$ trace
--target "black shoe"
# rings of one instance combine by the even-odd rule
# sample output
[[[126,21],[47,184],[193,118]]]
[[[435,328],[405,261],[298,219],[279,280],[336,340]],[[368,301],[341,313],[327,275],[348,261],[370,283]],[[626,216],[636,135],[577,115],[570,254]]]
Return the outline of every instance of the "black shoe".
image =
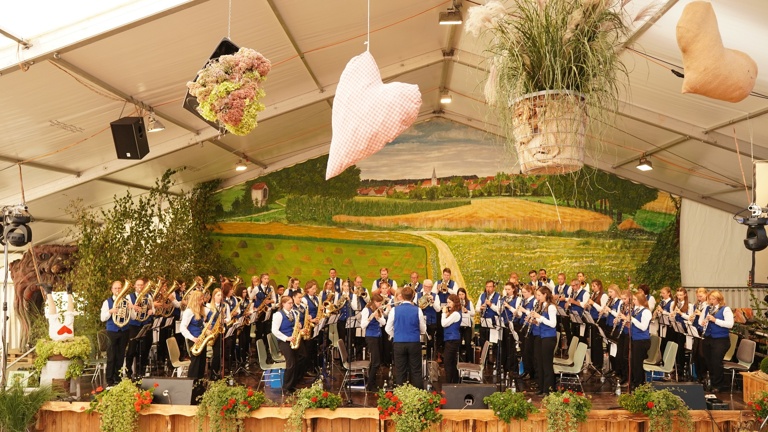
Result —
[[[69,282],[67,283],[66,284],[66,290],[67,294],[71,295],[73,293],[72,288],[72,284],[73,283]]]
[[[40,283],[41,290],[43,290],[46,295],[48,295],[52,293],[52,289],[53,289],[52,285],[45,283]]]
[[[525,373],[522,375],[518,377],[524,380],[530,380],[531,378],[530,374],[529,373]]]

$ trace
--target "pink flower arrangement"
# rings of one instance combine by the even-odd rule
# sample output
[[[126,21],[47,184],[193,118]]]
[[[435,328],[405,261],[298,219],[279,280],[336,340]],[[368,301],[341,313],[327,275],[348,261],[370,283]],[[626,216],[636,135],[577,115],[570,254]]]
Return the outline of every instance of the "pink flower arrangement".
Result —
[[[271,69],[271,62],[258,52],[249,48],[240,48],[238,52],[232,55],[224,55],[210,61],[199,71],[196,81],[186,83],[190,94],[196,97],[198,102],[198,112],[207,120],[217,123],[236,135],[248,135],[257,125],[257,114],[266,108],[260,101],[265,95],[262,85]]]

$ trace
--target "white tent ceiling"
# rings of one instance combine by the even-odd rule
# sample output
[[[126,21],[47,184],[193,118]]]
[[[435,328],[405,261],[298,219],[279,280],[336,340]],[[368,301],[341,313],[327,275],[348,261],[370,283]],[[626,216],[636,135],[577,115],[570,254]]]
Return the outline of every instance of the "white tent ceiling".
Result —
[[[0,205],[22,202],[22,183],[27,204],[36,218],[35,241],[51,241],[64,236],[68,220],[63,208],[76,196],[93,206],[109,205],[114,194],[144,192],[167,168],[188,167],[180,176],[182,189],[212,178],[224,178],[226,187],[328,152],[331,135],[331,108],[338,79],[348,60],[365,49],[367,0],[232,0],[230,37],[236,44],[258,50],[273,62],[266,86],[265,110],[260,116],[259,127],[247,137],[222,136],[181,107],[187,84],[228,31],[229,0],[112,0],[108,9],[104,1],[78,0],[78,7],[94,14],[79,21],[65,13],[73,8],[56,8],[64,2],[36,0],[0,6],[0,54]],[[683,70],[674,28],[688,0],[654,2],[658,9],[654,24],[640,29],[632,47],[623,54],[631,70],[627,95],[623,96],[621,112],[600,143],[590,143],[588,163],[601,169],[732,213],[749,204],[741,169],[745,171],[747,187],[751,187],[752,159],[768,159],[768,99],[756,95],[736,105],[680,93],[681,81],[668,69]],[[440,117],[493,133],[498,132],[483,101],[482,82],[486,74],[481,45],[458,26],[438,26],[438,14],[451,6],[448,0],[371,0],[371,49],[385,80],[418,84],[424,98],[419,121]],[[713,2],[726,46],[750,53],[761,70],[755,92],[768,95],[768,52],[762,46],[768,39],[768,9],[764,0],[718,1]],[[117,160],[108,123],[133,112],[135,103],[153,109],[168,128],[149,135],[150,153],[141,161]],[[652,155],[655,170],[643,173],[634,168],[641,154]],[[245,173],[235,173],[234,164],[243,156],[253,162]],[[440,88],[450,89],[454,101],[448,106],[439,104]],[[40,19],[40,14],[52,19],[48,27],[25,25]],[[13,37],[29,42],[28,49],[14,41]],[[633,0],[639,9],[651,0]],[[475,2],[463,0],[463,12]]]

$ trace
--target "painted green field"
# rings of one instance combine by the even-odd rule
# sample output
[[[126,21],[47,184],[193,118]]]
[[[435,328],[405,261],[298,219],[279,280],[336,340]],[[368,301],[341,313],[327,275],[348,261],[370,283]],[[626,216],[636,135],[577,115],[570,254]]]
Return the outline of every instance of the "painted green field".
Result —
[[[527,272],[531,269],[546,268],[553,280],[558,272],[565,272],[569,282],[579,271],[584,271],[589,279],[600,278],[605,284],[615,283],[625,287],[627,275],[634,276],[635,268],[645,262],[654,242],[646,240],[608,239],[589,239],[520,235],[444,234],[438,236],[449,245],[460,267],[471,294],[476,296],[486,280],[506,281],[513,270],[520,275],[522,281],[528,281]]]
[[[279,283],[286,283],[289,276],[298,277],[304,282],[312,278],[320,280],[327,279],[329,268],[335,268],[340,276],[353,278],[359,275],[363,277],[366,286],[370,286],[372,280],[379,277],[379,269],[387,266],[390,270],[390,277],[399,282],[407,279],[412,271],[416,271],[422,275],[426,273],[427,254],[426,247],[401,243],[390,243],[371,240],[320,239],[307,237],[276,236],[252,234],[215,234],[215,239],[222,241],[222,253],[233,258],[234,263],[241,269],[241,277],[250,281],[250,276],[266,272]]]
[[[242,184],[223,190],[222,190],[217,193],[221,203],[224,211],[231,211],[231,206],[234,200],[242,196],[244,188],[244,184]]]
[[[646,230],[656,233],[660,232],[675,220],[675,214],[664,213],[641,209],[636,212],[634,216],[634,221]]]

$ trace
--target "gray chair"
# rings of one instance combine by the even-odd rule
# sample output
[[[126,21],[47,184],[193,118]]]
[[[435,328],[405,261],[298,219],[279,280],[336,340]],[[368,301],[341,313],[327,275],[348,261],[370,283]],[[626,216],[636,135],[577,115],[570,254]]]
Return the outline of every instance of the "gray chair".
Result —
[[[489,348],[489,341],[485,341],[481,353],[481,358],[479,364],[464,362],[458,362],[457,365],[460,381],[463,382],[464,378],[476,373],[480,383],[484,383],[484,370]]]
[[[647,353],[646,358],[644,361],[644,365],[659,365],[662,359],[660,349],[660,343],[661,341],[658,335],[653,335],[653,333],[650,337],[650,342],[651,344]]]
[[[259,366],[262,370],[261,378],[257,386],[256,390],[258,390],[265,380],[265,375],[269,372],[286,368],[286,362],[268,363],[268,360],[266,348],[263,339],[257,339],[256,343],[258,362]]]
[[[643,369],[647,372],[651,372],[651,380],[660,373],[660,377],[670,373],[674,370],[676,363],[676,357],[678,349],[678,343],[669,341],[666,345],[663,357],[662,365],[644,364]]]
[[[578,346],[579,340],[578,336],[573,336],[569,345],[568,349],[567,358],[554,358],[554,364],[564,365],[568,365],[573,364],[576,350]]]
[[[169,359],[174,369],[172,376],[175,375],[180,378],[186,376],[188,371],[189,365],[191,364],[191,360],[180,360],[180,352],[177,341],[173,336],[165,340],[167,346]]]
[[[554,364],[554,373],[559,376],[560,384],[578,384],[582,393],[584,390],[580,379],[580,375],[585,362],[587,351],[587,346],[584,342],[579,342],[574,355],[574,362],[570,365],[562,365]]]
[[[370,369],[370,360],[354,361],[350,362],[348,356],[345,343],[342,339],[338,339],[337,342],[342,365],[346,369],[341,383],[340,390],[343,389],[346,383],[353,374],[362,374],[364,383],[367,384],[368,379],[368,372]]]
[[[724,355],[723,361],[728,362],[732,360],[737,348],[738,340],[738,335],[734,333],[729,333],[729,341],[730,343],[728,351]]]
[[[723,362],[723,369],[731,371],[732,375],[730,390],[732,393],[736,370],[737,371],[742,372],[748,372],[754,360],[756,348],[756,342],[748,339],[742,339],[738,346],[736,356],[737,362]]]
[[[267,335],[267,339],[270,355],[271,353],[272,359],[276,362],[284,362],[285,360],[284,356],[279,350],[277,339],[270,331]]]

